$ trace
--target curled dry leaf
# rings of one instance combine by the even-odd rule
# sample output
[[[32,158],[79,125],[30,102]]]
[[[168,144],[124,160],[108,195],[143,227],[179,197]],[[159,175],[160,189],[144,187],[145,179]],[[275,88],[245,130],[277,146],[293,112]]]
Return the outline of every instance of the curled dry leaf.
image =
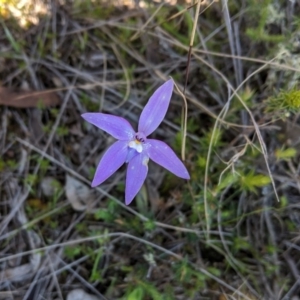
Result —
[[[56,93],[52,91],[24,91],[14,92],[9,89],[5,87],[0,87],[0,105],[4,105],[13,107],[22,108],[36,107],[40,105],[43,106],[52,106],[56,105],[60,103],[60,101]]]
[[[29,276],[35,274],[39,267],[41,262],[41,254],[39,253],[34,253],[30,258],[30,263],[27,263],[17,267],[9,269],[7,269],[1,274],[1,278],[5,278],[13,282],[22,281]]]
[[[54,178],[49,176],[42,178],[41,185],[42,193],[47,197],[52,197],[58,194],[58,193],[61,189],[62,188],[60,182]]]
[[[42,257],[42,254],[39,252],[33,252],[29,257],[29,262],[12,268],[8,268],[0,271],[0,275],[1,281],[16,282],[22,281],[26,279],[30,276],[34,276],[34,275],[40,266]],[[26,193],[20,196],[17,191],[18,191],[18,184],[16,179],[11,179],[9,183],[10,190],[17,192],[9,201],[11,212],[15,219],[19,224],[24,225],[28,223],[28,220],[24,209],[24,205],[20,205],[20,202],[23,197],[27,197]],[[32,249],[38,248],[40,246],[41,242],[39,235],[32,230],[26,229],[24,233],[27,243],[30,247]]]
[[[28,277],[34,276],[39,268],[41,263],[42,255],[40,252],[32,252],[29,257],[29,262],[12,268],[7,268],[0,271],[0,275],[1,281],[15,282],[19,282],[29,278]],[[7,185],[7,189],[10,191],[16,191],[9,201],[11,213],[15,219],[20,225],[24,225],[28,223],[28,221],[24,207],[23,203],[21,202],[28,194],[21,195],[18,193],[20,188],[19,187],[17,179],[13,178],[9,181],[9,189]],[[41,242],[39,235],[32,230],[26,229],[24,227],[24,236],[26,236],[26,241],[30,248],[31,249],[35,249],[40,246]]]
[[[40,252],[35,252],[37,253],[32,253],[30,257],[29,258],[29,262],[13,268],[8,268],[0,272],[0,275],[1,281],[18,282],[22,281],[26,279],[30,276],[33,276],[36,272],[40,266],[42,257]],[[31,231],[27,231],[27,236],[31,243],[33,247],[38,247],[40,244],[40,240],[38,236],[35,232]]]
[[[67,300],[100,300],[99,298],[93,295],[86,293],[84,290],[80,289],[75,289],[71,291],[70,291],[67,296]]]
[[[88,187],[80,181],[68,175],[66,177],[66,182],[65,189],[67,198],[74,210],[81,211],[87,210],[87,211],[91,210],[91,206],[95,199],[94,194],[92,189]]]

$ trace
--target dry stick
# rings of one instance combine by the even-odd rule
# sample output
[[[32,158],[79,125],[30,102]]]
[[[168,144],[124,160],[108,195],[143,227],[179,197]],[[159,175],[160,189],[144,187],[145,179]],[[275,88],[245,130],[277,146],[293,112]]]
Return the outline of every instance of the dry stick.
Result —
[[[186,104],[186,102],[185,93],[187,85],[189,72],[190,63],[192,51],[192,47],[193,47],[196,30],[196,26],[197,27],[200,10],[201,5],[201,1],[199,0],[197,4],[194,21],[192,31],[189,47],[188,52],[187,69],[186,67],[185,82],[183,92],[183,98]],[[187,103],[186,105],[185,113],[185,115],[183,110],[183,114],[184,118],[183,135],[182,147],[182,151],[183,161],[184,159],[186,140],[187,120]],[[207,233],[205,234],[208,234],[209,227],[207,227]]]
[[[229,43],[231,51],[231,52],[234,56],[236,52],[235,49],[235,45],[232,33],[233,31],[232,29],[230,17],[227,2],[229,0],[222,0],[222,7],[223,17],[225,21]],[[236,85],[240,84],[240,79],[238,75],[239,74],[238,69],[239,71],[237,59],[233,58],[233,65],[236,76]]]
[[[196,9],[194,22],[193,25],[191,36],[189,47],[188,55],[188,59],[186,73],[186,78],[185,82],[184,91],[183,93],[185,94],[185,90],[187,86],[188,76],[190,63],[192,47],[193,47],[195,35],[197,23],[198,23],[199,13],[200,11],[201,1],[198,1]]]
[[[204,177],[205,175],[204,184],[204,206],[206,225],[207,233],[207,237],[208,241],[210,237],[209,230],[210,232],[210,218],[208,210],[207,195],[208,174],[208,168],[211,155],[212,151],[212,146],[213,136],[214,138],[218,125],[218,121],[223,117],[224,118],[228,110],[228,106],[230,102],[228,101],[227,103],[222,109],[218,116],[214,125],[212,133],[212,137],[210,141],[209,146],[207,153],[205,171]]]
[[[104,86],[104,82],[98,82],[89,84],[71,85],[64,87],[35,92],[32,92],[33,97],[40,96],[51,93],[56,92],[68,90],[84,89],[89,90],[95,87],[99,86],[103,88],[110,86],[112,87],[117,86],[124,84],[126,85],[126,81],[122,80],[118,81],[106,81]],[[217,115],[210,111],[208,107],[201,103],[196,101],[196,98],[194,98],[190,95],[191,96],[186,97],[189,101],[197,107],[201,109],[214,119],[217,119]],[[240,128],[254,129],[255,127],[251,125],[242,125],[225,121],[223,120],[219,120],[223,125]],[[157,71],[159,70],[154,70],[163,80],[167,80],[167,77],[162,74]],[[264,127],[268,125],[273,123],[273,121],[270,121],[260,125],[260,127]],[[25,96],[23,95],[16,98],[18,100],[24,99],[29,96]],[[279,120],[279,118],[274,120],[275,121]],[[262,62],[268,63],[264,61],[260,61]],[[274,65],[271,62],[270,65]],[[288,67],[283,69],[289,69]],[[199,57],[195,55],[195,53],[194,56]]]
[[[182,145],[181,152],[182,160],[185,161],[185,149],[186,145],[187,125],[187,117],[188,109],[187,102],[185,97],[185,93],[188,81],[188,79],[192,49],[194,42],[195,35],[200,11],[201,4],[201,0],[200,0],[196,3],[197,5],[195,15],[195,17],[192,30],[188,53],[187,66],[185,76],[185,82],[183,90],[183,93],[180,92],[177,85],[176,86],[177,90],[183,98],[184,102],[184,106],[182,109],[182,130],[183,134],[182,139]],[[188,9],[192,7],[191,5]]]
[[[165,23],[166,23],[174,19],[183,14],[190,9],[199,4],[197,2],[193,4],[184,9],[173,15],[167,19],[153,26],[146,28],[145,31],[150,31],[156,28],[157,27],[159,27]],[[207,10],[214,2],[219,1],[217,0],[213,0],[203,11],[203,12]]]
[[[161,25],[170,21],[173,19],[174,19],[183,14],[191,8],[195,6],[196,5],[198,4],[196,3],[192,5],[173,15],[166,20],[163,21],[151,27],[145,29],[148,30],[149,30],[149,31],[154,29],[159,26],[160,27]]]
[[[300,73],[300,69],[295,67],[292,67],[286,64],[282,64],[274,62],[267,61],[262,59],[253,58],[245,56],[235,55],[218,52],[204,50],[198,49],[194,48],[196,49],[193,49],[193,54],[197,53],[204,54],[208,54],[214,56],[240,59],[241,60],[258,63],[261,64],[266,64],[270,66],[276,67],[280,69],[286,70],[293,71]],[[175,39],[169,39],[171,38],[165,36],[161,36],[161,40],[162,39],[166,42],[168,42],[188,52],[189,48],[189,47],[184,45],[179,41]],[[156,36],[156,35],[150,32],[149,31],[149,35],[151,35]],[[167,35],[167,33],[164,34]],[[17,58],[19,57],[14,57]]]
[[[1,234],[0,239],[0,241],[3,240],[9,239],[20,231],[24,229],[24,230],[30,228],[42,220],[55,214],[58,213],[64,208],[70,205],[68,204],[70,203],[66,203],[62,205],[57,207],[54,209],[39,216],[25,224],[23,224],[18,228],[4,234]],[[27,198],[27,194],[25,198],[26,200]],[[39,152],[42,153],[42,152],[43,151]]]
[[[59,88],[55,88],[44,91],[32,92],[33,97],[40,96],[50,93],[68,90],[81,89],[85,89],[89,90],[97,86],[104,87],[110,87],[118,86],[122,84],[127,84],[122,79],[117,81],[106,81],[104,86],[104,82],[96,82],[91,84],[71,85],[64,87]],[[300,72],[300,69],[293,68],[286,65],[282,65],[275,63],[271,63],[267,61],[258,59],[237,56],[237,58],[241,59],[255,62],[263,64],[268,64],[266,65],[277,67],[281,69],[293,71]],[[197,107],[204,111],[213,118],[217,120],[217,115],[210,111],[208,107],[203,104],[199,102],[193,97],[190,96],[186,98]],[[203,50],[193,49],[194,55],[195,57],[199,57],[195,53],[211,54],[213,55],[227,57],[232,57],[232,55],[223,54],[215,52],[205,51]],[[251,125],[242,125],[224,121],[225,120],[218,120],[223,124],[227,126],[232,126],[232,127],[253,129],[255,127]],[[179,43],[177,43],[167,38],[161,37],[163,39],[170,42],[179,47],[188,51],[188,47],[185,46]],[[272,121],[265,123],[260,125],[261,127],[266,126],[274,122]],[[23,95],[16,98],[18,100],[24,99],[26,96]],[[160,74],[161,78],[167,79]],[[157,73],[159,71],[153,70]],[[147,67],[151,67],[150,65]]]
[[[185,82],[183,91],[182,95],[184,100],[184,106],[182,109],[182,130],[183,134],[182,139],[182,148],[181,150],[182,160],[185,161],[185,150],[186,144],[187,124],[187,111],[188,111],[186,98],[185,97],[185,93],[187,85],[188,79],[189,70],[191,57],[191,53],[194,42],[195,33],[199,15],[201,3],[201,1],[199,0],[197,3],[197,5],[195,14],[195,18],[192,30],[188,54],[187,64],[185,76]],[[176,87],[180,94],[181,94],[177,86]]]
[[[50,145],[51,144],[57,129],[62,118],[68,103],[71,97],[72,91],[73,90],[69,89],[66,95],[62,105],[60,109],[59,113],[51,130],[50,134],[45,146],[44,147],[41,155],[40,160],[35,167],[33,173],[35,175],[37,175],[39,169],[41,164],[41,162]],[[74,84],[77,80],[77,76],[76,75],[72,82],[73,86]]]
[[[50,245],[32,250],[26,251],[3,258],[0,258],[0,263],[7,260],[12,259],[18,258],[27,255],[29,255],[38,251],[46,251],[57,248],[57,247],[61,247],[79,244],[100,239],[105,239],[113,237],[119,237],[131,239],[154,248],[168,255],[172,256],[181,261],[182,261],[183,257],[177,254],[154,243],[146,240],[127,233],[119,232],[112,233],[108,233],[85,238],[81,238],[60,243]],[[189,265],[193,267],[193,268],[219,283],[221,285],[233,292],[244,298],[242,299],[252,300],[248,296],[237,290],[219,278],[209,272],[205,269],[200,267],[189,261]]]
[[[185,151],[186,133],[186,128],[187,120],[188,108],[187,101],[185,96],[181,91],[176,83],[174,81],[175,86],[177,90],[177,91],[183,99],[184,103],[183,112],[182,117],[183,115],[183,124],[185,124],[185,125],[182,144],[181,153],[183,162],[185,159]]]
[[[128,72],[128,68],[126,67],[118,50],[115,44],[114,45],[112,42],[111,47],[117,58],[118,59],[121,66],[124,72],[125,77],[126,81],[126,92],[123,101],[111,109],[113,110],[118,108],[122,106],[128,99],[130,95],[130,77]]]
[[[282,64],[268,61],[261,59],[244,56],[228,54],[219,52],[203,50],[204,49],[193,49],[193,53],[208,54],[214,56],[240,59],[241,60],[262,64],[267,64],[271,67],[275,67],[281,70],[293,71],[300,74],[300,69],[295,67],[290,66],[286,64]],[[174,45],[188,52],[189,47],[184,45],[178,41],[162,36],[160,36],[161,39]],[[56,88],[45,91],[33,92],[33,95],[39,95],[47,93],[51,93],[57,91],[62,91],[70,89],[72,86],[67,87]],[[91,84],[86,84],[75,86],[72,88],[81,88],[85,89],[91,88],[95,86],[103,86],[103,83],[98,82]],[[110,81],[106,82],[107,85],[112,86],[116,86],[120,84],[124,84],[124,80],[119,80],[112,83]],[[14,59],[23,61],[25,59],[19,55],[14,55]],[[31,62],[35,62],[42,63],[36,59],[30,59]],[[155,36],[157,35],[151,32],[148,32],[149,35]],[[25,98],[25,96],[21,96],[17,98],[20,99]]]
[[[100,49],[103,54],[104,58],[103,59],[103,74],[102,83],[103,85],[101,91],[100,101],[99,105],[99,109],[100,113],[102,111],[104,106],[105,96],[106,89],[105,89],[107,74],[107,56],[106,52],[103,48],[100,43],[96,43],[97,47]]]
[[[243,267],[247,267],[243,263],[241,268],[239,262],[233,255],[230,251],[223,234],[222,229],[221,221],[222,219],[221,210],[221,206],[225,196],[226,192],[228,192],[232,185],[228,185],[225,189],[221,195],[219,203],[219,205],[217,213],[217,220],[218,228],[220,232],[220,237],[223,247],[225,251],[224,255],[231,266],[239,276],[245,283],[245,284],[251,292],[254,295],[259,298],[259,295],[246,279],[245,279],[243,275],[240,271]]]
[[[263,140],[258,126],[255,120],[253,115],[250,110],[238,94],[237,92],[240,88],[246,82],[253,76],[268,65],[265,65],[261,67],[256,71],[251,74],[238,86],[236,90],[235,90],[225,76],[218,70],[214,68],[214,71],[219,74],[232,90],[246,110],[250,116],[256,132],[262,151],[265,160],[268,173],[270,177],[274,192],[276,198],[279,202],[279,197],[277,193],[276,186],[268,162],[268,155],[265,144]],[[212,143],[210,143],[207,158],[206,166],[205,171],[204,192],[204,196],[205,212],[206,218],[208,217],[207,204],[207,192],[208,170],[208,162],[210,159],[212,148]],[[217,119],[214,127],[214,131],[222,113],[223,113],[223,108]],[[209,64],[205,62],[202,58],[198,57],[201,61],[209,67],[212,68]],[[207,223],[207,227],[209,230],[209,219],[206,219]]]
[[[147,26],[153,19],[158,13],[162,7],[163,7],[165,3],[163,1],[157,8],[153,14],[151,16],[137,32],[128,40],[131,42],[135,40],[135,39],[139,37],[139,36],[144,30]]]
[[[40,154],[44,154],[43,157],[60,167],[65,171],[73,176],[79,180],[89,185],[92,183],[89,180],[77,173],[77,172],[66,166],[59,161],[48,154],[43,152],[44,151],[36,147],[30,143],[17,137],[16,140],[21,144],[31,149]],[[126,205],[110,194],[105,191],[102,188],[98,187],[96,189],[104,195],[115,202],[123,208],[134,215],[138,217],[141,221],[145,222],[150,220],[148,218],[132,209],[132,208]],[[165,228],[181,232],[188,232],[193,233],[199,235],[204,235],[205,232],[195,229],[191,228],[187,228],[174,226],[160,222],[155,221],[155,225],[159,227]],[[12,235],[12,233],[0,236],[0,241]],[[219,231],[212,231],[209,233],[219,235]],[[32,225],[36,222],[32,221],[28,224]],[[39,220],[43,217],[44,219],[48,214],[43,216],[41,216]],[[12,231],[17,233],[17,230]]]

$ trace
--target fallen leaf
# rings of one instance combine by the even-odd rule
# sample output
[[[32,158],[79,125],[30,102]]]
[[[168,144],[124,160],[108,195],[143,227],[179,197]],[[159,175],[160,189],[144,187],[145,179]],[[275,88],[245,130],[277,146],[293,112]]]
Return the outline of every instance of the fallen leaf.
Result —
[[[94,194],[91,188],[88,187],[80,181],[68,175],[66,177],[66,182],[65,189],[67,198],[74,210],[81,211],[90,211],[93,203],[95,199]]]
[[[44,106],[52,106],[56,105],[60,103],[60,101],[56,93],[52,91],[23,91],[15,92],[5,87],[0,87],[0,105],[4,105],[8,106],[21,108],[38,107],[39,105]]]
[[[24,280],[28,278],[28,276],[32,276],[36,273],[40,266],[41,262],[42,256],[40,252],[33,252],[29,258],[29,262],[13,268],[8,268],[1,271],[0,272],[0,277],[2,282],[7,281],[10,283],[13,282],[19,282]],[[36,233],[32,231],[28,231],[27,236],[33,247],[37,247],[39,246],[41,241],[39,237]]]
[[[77,289],[70,291],[67,296],[67,300],[99,300],[99,298],[93,295],[86,293],[84,290],[80,289]]]
[[[13,282],[18,282],[26,280],[30,277],[35,275],[39,268],[41,263],[42,257],[42,252],[33,252],[28,255],[27,263],[23,263],[23,260],[11,258],[13,259],[7,259],[12,262],[3,265],[3,267],[14,265],[12,268],[1,268],[0,273],[1,283],[7,281],[7,284],[11,284]],[[12,178],[9,182],[7,189],[9,191],[14,191],[15,194],[12,196],[8,202],[10,206],[11,213],[14,219],[20,227],[21,226],[29,223],[25,212],[22,198],[27,197],[28,194],[20,195],[20,190],[18,182],[16,178]],[[26,238],[26,244],[30,245],[30,248],[33,249],[38,248],[41,244],[41,239],[38,234],[34,231],[29,229],[28,226],[24,226],[24,230],[22,230],[22,234],[19,239],[18,244],[23,243],[23,237],[21,240],[21,236]],[[15,265],[15,263],[19,264],[21,265]]]

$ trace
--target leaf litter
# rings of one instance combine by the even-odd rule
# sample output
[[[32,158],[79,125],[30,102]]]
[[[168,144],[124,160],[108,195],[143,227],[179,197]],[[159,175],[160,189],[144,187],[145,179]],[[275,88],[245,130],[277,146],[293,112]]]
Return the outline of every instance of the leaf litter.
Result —
[[[132,208],[123,207],[124,177],[121,171],[93,193],[88,185],[99,159],[98,155],[110,144],[107,135],[83,124],[79,115],[87,111],[100,111],[124,117],[134,124],[138,123],[138,115],[154,88],[172,76],[182,90],[190,33],[196,10],[181,0],[182,7],[172,6],[165,2],[154,7],[122,8],[106,6],[89,6],[82,1],[76,6],[49,6],[49,18],[25,31],[7,22],[2,42],[5,50],[0,79],[6,84],[0,90],[1,119],[0,138],[0,173],[1,255],[0,276],[6,280],[0,283],[0,291],[22,294],[19,299],[30,299],[34,291],[46,299],[65,299],[82,295],[96,299],[125,299],[131,297],[142,299],[161,299],[160,295],[174,299],[226,299],[291,299],[299,294],[298,275],[299,248],[297,242],[297,229],[299,225],[299,191],[297,159],[298,151],[283,161],[274,156],[279,150],[298,142],[292,134],[287,143],[269,123],[272,118],[263,111],[263,99],[285,86],[284,77],[297,73],[295,69],[276,77],[276,84],[270,88],[264,81],[272,74],[268,46],[260,41],[259,46],[245,34],[244,21],[255,31],[255,23],[237,3],[223,11],[212,1],[201,2],[199,20],[191,56],[190,73],[185,95],[189,106],[188,114],[186,164],[191,175],[191,184],[183,184],[156,168],[150,168],[148,179]],[[241,82],[245,73],[250,74],[246,83],[252,94],[246,105],[252,113],[268,150],[270,168],[278,190],[280,202],[275,202],[271,186],[252,185],[249,175],[261,184],[269,174],[263,165],[258,143],[249,118],[233,97],[226,107],[227,100],[235,90],[228,92],[228,83]],[[154,136],[164,139],[180,154],[181,147],[177,142],[180,135],[181,98],[176,94],[172,98],[168,116]],[[278,32],[290,30],[293,20],[300,8],[293,2],[287,6],[287,22],[268,24],[263,30],[275,27]],[[31,199],[36,199],[49,210],[46,222],[31,203]],[[207,185],[207,212],[210,223],[207,231],[203,206],[203,184]],[[39,111],[40,134],[33,129],[37,126],[26,108],[34,108]],[[217,120],[221,138],[219,142],[209,135],[209,130]],[[230,162],[234,160],[234,168],[240,175],[233,180],[227,165],[221,161]],[[245,146],[239,142],[244,134],[253,146],[241,151]],[[34,91],[16,91],[25,80]],[[61,194],[51,187],[52,178],[60,183]],[[276,72],[286,72],[288,65],[276,65]],[[217,116],[225,105],[227,113],[220,120]],[[297,116],[288,116],[290,124],[298,123]],[[20,138],[27,141],[26,151],[19,145]],[[205,159],[208,145],[211,149],[209,164]],[[209,15],[216,12],[223,17],[215,19]],[[19,66],[20,52],[25,55],[24,61]],[[33,251],[44,245],[46,252]],[[145,258],[152,257],[155,264],[150,264]],[[244,86],[240,86],[237,97],[241,96]],[[128,231],[135,239],[126,240]],[[230,17],[231,9],[239,14]],[[256,65],[265,65],[263,72]],[[55,133],[48,134],[55,124]],[[154,47],[149,47],[149,41],[154,41]],[[67,252],[63,245],[71,245]],[[203,176],[206,167],[208,175]],[[26,69],[21,68],[25,61]]]

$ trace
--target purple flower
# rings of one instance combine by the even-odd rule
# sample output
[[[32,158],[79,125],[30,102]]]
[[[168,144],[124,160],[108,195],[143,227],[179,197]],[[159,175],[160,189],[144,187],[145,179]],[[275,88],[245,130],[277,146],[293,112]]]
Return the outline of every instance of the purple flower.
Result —
[[[102,183],[121,167],[125,162],[128,163],[126,178],[125,203],[129,205],[136,195],[142,186],[147,176],[149,158],[158,164],[162,166],[179,177],[186,179],[190,178],[188,171],[170,147],[165,143],[161,141],[147,138],[160,124],[165,117],[170,101],[173,89],[173,80],[170,79],[156,90],[144,108],[139,119],[138,132],[135,132],[129,122],[122,117],[101,113],[85,113],[81,115],[86,121],[96,126],[109,134],[118,140],[110,146],[103,156],[98,166],[92,183],[92,187],[98,186]]]

